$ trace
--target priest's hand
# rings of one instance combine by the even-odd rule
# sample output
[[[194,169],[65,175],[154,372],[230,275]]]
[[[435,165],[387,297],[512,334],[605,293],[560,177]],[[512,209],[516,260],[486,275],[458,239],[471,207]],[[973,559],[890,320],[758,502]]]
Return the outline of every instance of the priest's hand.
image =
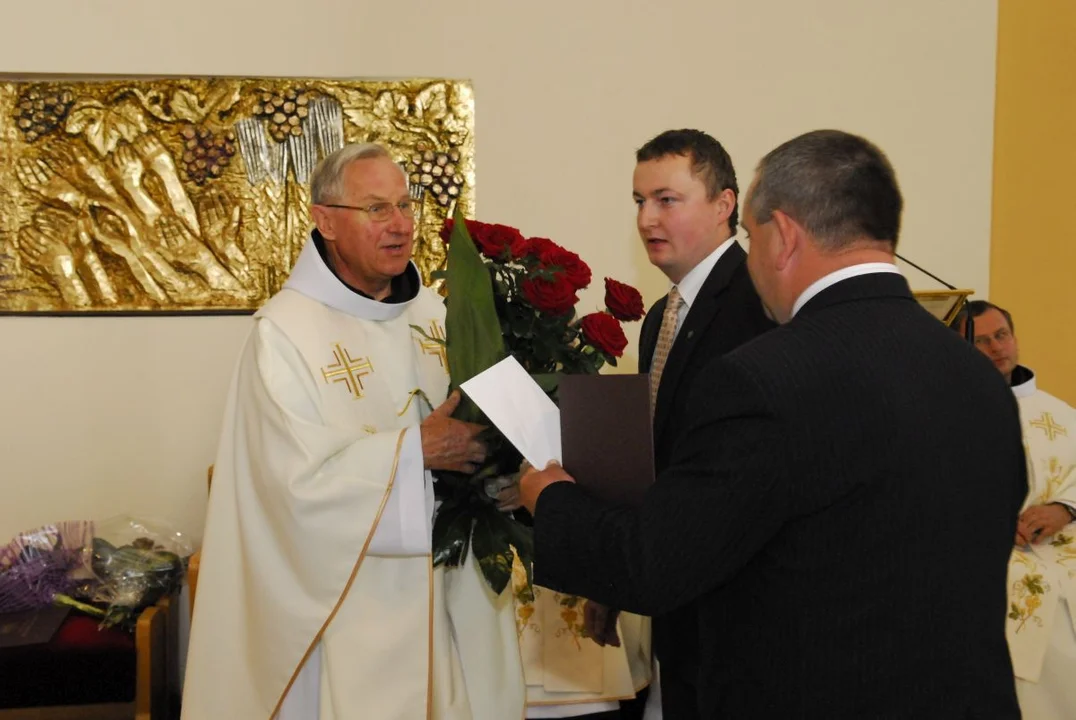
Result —
[[[1032,506],[1022,513],[1018,522],[1018,542],[1021,537],[1026,541],[1038,544],[1059,531],[1072,521],[1072,516],[1066,507],[1057,503]]]
[[[573,478],[569,475],[556,462],[550,462],[544,470],[539,471],[529,466],[522,476],[520,482],[520,500],[524,508],[533,516],[538,499],[542,491],[551,484],[558,482],[575,482]]]
[[[461,421],[450,417],[461,401],[461,394],[457,389],[421,423],[420,428],[422,448],[425,469],[442,470],[466,473],[474,473],[486,458],[487,448],[477,436],[486,428],[482,425]]]

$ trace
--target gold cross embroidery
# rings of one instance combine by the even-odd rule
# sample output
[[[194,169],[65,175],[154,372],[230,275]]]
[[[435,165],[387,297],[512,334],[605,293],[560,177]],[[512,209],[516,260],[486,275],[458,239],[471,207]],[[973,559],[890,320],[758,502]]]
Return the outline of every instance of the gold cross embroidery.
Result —
[[[443,328],[435,321],[431,321],[429,326],[430,330],[428,335],[430,339],[420,340],[419,344],[424,354],[436,355],[442,368],[448,372],[447,363],[447,351],[445,343],[446,334]]]
[[[1030,422],[1030,426],[1041,429],[1046,433],[1048,440],[1052,441],[1059,435],[1067,436],[1067,429],[1063,426],[1056,423],[1049,412],[1044,412],[1042,416],[1037,420]]]
[[[344,382],[355,399],[363,398],[362,392],[364,389],[360,378],[373,372],[374,368],[368,358],[352,358],[348,352],[338,342],[332,345],[335,362],[322,369],[323,376],[326,383],[337,382]]]

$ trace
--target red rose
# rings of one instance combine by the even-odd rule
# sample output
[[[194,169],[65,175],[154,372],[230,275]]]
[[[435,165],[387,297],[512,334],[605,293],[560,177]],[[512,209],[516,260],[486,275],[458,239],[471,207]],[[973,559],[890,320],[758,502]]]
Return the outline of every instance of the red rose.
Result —
[[[546,238],[537,237],[533,237],[526,240],[524,255],[532,257],[540,261],[543,253],[549,248],[555,246],[555,243]]]
[[[465,221],[468,232],[478,250],[491,259],[500,260],[505,259],[504,254],[505,248],[509,250],[508,260],[523,256],[528,244],[520,232],[514,228],[504,225],[485,223],[469,219]],[[454,227],[454,220],[447,219],[439,235],[446,244],[450,241],[451,234]]]
[[[536,257],[543,265],[563,269],[569,283],[577,290],[585,289],[591,282],[591,270],[576,253],[569,251],[550,240],[545,238],[531,238],[527,243],[527,253]]]
[[[557,273],[551,281],[539,278],[532,278],[524,280],[520,283],[520,288],[527,301],[538,310],[556,316],[563,315],[571,311],[578,300],[574,287],[568,281],[563,273]]]
[[[527,244],[521,233],[515,228],[499,224],[488,224],[482,223],[473,235],[476,245],[481,252],[492,259],[501,260],[518,258],[525,252]]]
[[[580,324],[582,332],[587,341],[599,350],[613,357],[621,357],[628,341],[618,320],[610,314],[605,312],[595,312],[582,317]]]
[[[635,321],[640,319],[644,316],[645,310],[641,295],[638,290],[628,285],[606,277],[605,282],[606,293],[605,302],[609,311],[616,319],[624,321]]]

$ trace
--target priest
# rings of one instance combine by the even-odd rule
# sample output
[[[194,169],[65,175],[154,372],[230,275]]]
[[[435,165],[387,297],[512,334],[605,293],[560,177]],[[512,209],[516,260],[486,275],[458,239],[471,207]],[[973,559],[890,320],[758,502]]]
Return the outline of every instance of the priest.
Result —
[[[1028,495],[1021,510],[1015,544],[1009,566],[1009,611],[1006,630],[1016,678],[1017,695],[1024,717],[1039,720],[1065,720],[1076,717],[1076,577],[1076,507],[1076,411],[1065,402],[1037,388],[1035,374],[1019,362],[1019,348],[1011,314],[1001,307],[982,300],[967,303],[953,326],[962,333],[969,313],[973,319],[974,344],[988,357],[1009,382],[1018,402],[1028,463]]]
[[[451,418],[459,394],[446,398],[449,382],[443,345],[445,309],[437,295],[423,286],[410,256],[415,223],[406,178],[384,147],[352,144],[324,158],[311,177],[312,216],[316,226],[283,289],[257,312],[228,396],[209,503],[183,700],[183,719],[266,718],[305,720],[401,719],[496,720],[522,717],[525,695],[510,592],[494,597],[473,562],[449,571],[432,566],[431,539],[435,506],[431,470],[473,471],[486,455],[477,426]]]

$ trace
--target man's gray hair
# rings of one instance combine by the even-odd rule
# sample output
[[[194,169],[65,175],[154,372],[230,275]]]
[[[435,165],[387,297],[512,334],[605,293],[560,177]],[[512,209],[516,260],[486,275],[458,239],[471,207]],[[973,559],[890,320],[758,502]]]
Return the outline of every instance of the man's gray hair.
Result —
[[[346,169],[351,163],[361,160],[379,158],[393,159],[388,149],[377,143],[354,143],[346,145],[330,154],[320,161],[311,175],[310,184],[312,204],[323,204],[337,202],[342,198],[344,192],[343,183],[343,176]]]
[[[777,209],[799,222],[827,250],[839,250],[863,238],[889,243],[895,248],[898,239],[903,202],[893,168],[882,151],[864,138],[836,130],[819,130],[802,135],[781,145],[766,155],[757,166],[757,181],[748,203],[749,212],[757,223],[767,223]]]

